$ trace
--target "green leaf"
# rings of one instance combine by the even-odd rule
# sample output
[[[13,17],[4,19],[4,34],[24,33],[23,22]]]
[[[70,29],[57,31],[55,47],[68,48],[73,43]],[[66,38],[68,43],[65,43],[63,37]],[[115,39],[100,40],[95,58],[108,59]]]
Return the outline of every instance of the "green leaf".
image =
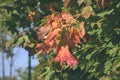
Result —
[[[109,60],[108,62],[107,60],[104,66],[105,70],[104,72],[107,74],[109,74],[112,66],[112,62]]]
[[[103,18],[104,17],[107,15],[109,15],[115,10],[113,9],[112,9],[108,11],[106,10],[102,12],[101,12],[98,14],[96,15]]]
[[[15,45],[18,46],[20,46],[24,40],[23,37],[22,37],[18,38],[18,39]]]
[[[32,43],[28,45],[31,49],[32,48],[36,45],[33,43]]]
[[[120,8],[120,2],[115,6],[118,8]]]
[[[20,14],[16,11],[18,10],[13,10],[13,14],[15,14],[19,15]]]
[[[95,54],[97,50],[92,51],[94,52],[88,54],[86,57],[86,59],[90,60],[93,55]]]
[[[0,0],[0,3],[4,2],[2,1],[4,0]]]
[[[23,38],[25,41],[26,42],[30,42],[30,40],[28,36],[29,35],[24,35]]]
[[[96,15],[95,14],[91,6],[86,6],[81,13],[86,20],[88,18],[92,15]]]
[[[119,36],[120,34],[120,28],[116,28],[114,29]]]

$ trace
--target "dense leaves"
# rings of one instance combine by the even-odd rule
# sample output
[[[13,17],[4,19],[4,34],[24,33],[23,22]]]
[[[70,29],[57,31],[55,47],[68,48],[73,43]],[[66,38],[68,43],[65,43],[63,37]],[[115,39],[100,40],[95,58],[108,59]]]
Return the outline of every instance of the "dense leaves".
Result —
[[[120,75],[120,34],[120,1],[118,0],[75,0],[69,1],[71,0],[65,0],[66,3],[64,3],[64,0],[36,0],[32,1],[28,0],[16,0],[10,1],[12,0],[7,0],[7,2],[1,1],[0,4],[1,4],[0,9],[0,15],[2,15],[2,17],[0,16],[1,25],[3,25],[0,27],[6,27],[17,36],[13,39],[15,41],[8,41],[8,44],[13,44],[13,46],[21,46],[28,50],[32,55],[36,53],[41,54],[37,56],[40,61],[40,63],[36,68],[34,73],[33,73],[35,77],[34,79],[51,80],[106,80],[104,79],[111,80],[119,80],[120,78],[118,75]],[[68,65],[65,64],[67,63]]]
[[[58,52],[57,57],[56,56],[55,61],[60,61],[61,66],[65,62],[71,66],[72,67],[74,67],[77,62],[77,61],[71,54],[69,50],[69,48],[74,48],[79,42],[80,44],[80,39],[81,39],[85,36],[86,32],[84,26],[84,22],[79,22],[73,18],[73,16],[71,14],[64,12],[56,14],[54,14],[50,15],[48,20],[46,24],[44,26],[40,27],[40,28],[36,33],[40,35],[37,35],[37,36],[39,40],[41,39],[45,39],[41,44],[40,42],[37,46],[38,52],[38,54],[44,53],[42,52],[49,53],[50,53],[51,48],[54,52]],[[75,26],[75,24],[77,25],[79,26]],[[87,43],[87,40],[83,40],[86,41]]]

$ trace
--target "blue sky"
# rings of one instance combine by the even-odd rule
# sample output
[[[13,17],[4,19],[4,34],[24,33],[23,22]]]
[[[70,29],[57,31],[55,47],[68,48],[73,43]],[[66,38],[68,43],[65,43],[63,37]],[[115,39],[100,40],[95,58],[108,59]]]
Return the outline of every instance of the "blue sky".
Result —
[[[13,75],[17,75],[16,70],[16,69],[21,68],[24,70],[28,65],[28,52],[22,48],[18,47],[15,47],[13,50],[14,55],[13,60],[14,61],[13,66]],[[5,59],[5,75],[8,76],[9,76],[10,63],[10,59]],[[32,67],[34,67],[38,65],[39,63],[37,59],[37,57],[35,54],[34,58],[30,58],[32,59],[31,62]],[[2,77],[2,56],[0,51],[0,77]],[[5,56],[5,58],[6,58],[6,57]]]

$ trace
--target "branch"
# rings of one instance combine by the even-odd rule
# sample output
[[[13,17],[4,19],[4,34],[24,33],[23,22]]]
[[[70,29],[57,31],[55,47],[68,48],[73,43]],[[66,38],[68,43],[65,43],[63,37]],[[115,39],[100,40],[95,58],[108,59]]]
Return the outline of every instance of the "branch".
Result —
[[[71,1],[72,0],[65,0],[64,5],[65,8],[69,6]]]

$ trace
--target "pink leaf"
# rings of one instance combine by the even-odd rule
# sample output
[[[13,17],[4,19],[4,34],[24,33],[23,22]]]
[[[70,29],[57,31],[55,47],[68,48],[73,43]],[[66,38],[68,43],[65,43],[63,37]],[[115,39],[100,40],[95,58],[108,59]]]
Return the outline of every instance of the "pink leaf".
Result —
[[[64,63],[67,63],[70,67],[74,67],[77,63],[77,61],[75,57],[71,54],[68,48],[68,46],[62,46],[59,51],[55,59],[53,60],[56,62],[60,62],[61,67]]]

